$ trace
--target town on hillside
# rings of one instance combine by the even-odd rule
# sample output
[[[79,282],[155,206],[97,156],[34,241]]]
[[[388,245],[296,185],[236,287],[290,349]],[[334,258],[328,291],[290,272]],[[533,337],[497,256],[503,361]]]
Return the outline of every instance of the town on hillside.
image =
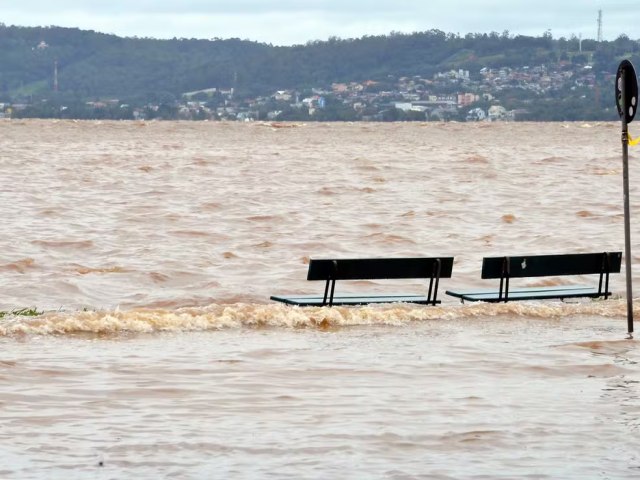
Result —
[[[37,103],[0,103],[0,118],[88,118],[152,120],[303,121],[515,121],[548,119],[549,108],[557,108],[559,103],[571,99],[571,108],[576,111],[576,119],[615,119],[613,109],[604,111],[610,117],[602,118],[604,112],[599,106],[602,86],[614,83],[614,73],[599,72],[597,80],[591,63],[564,61],[553,65],[543,65],[495,68],[482,68],[478,71],[458,70],[439,72],[429,78],[418,76],[390,77],[384,81],[369,80],[360,82],[340,83],[303,90],[278,90],[268,95],[248,98],[239,96],[233,88],[211,88],[184,93],[180,98],[167,98],[155,103],[132,105],[113,99],[85,102],[81,105],[73,104],[57,104],[52,100],[41,100]],[[565,115],[561,120],[572,120]]]

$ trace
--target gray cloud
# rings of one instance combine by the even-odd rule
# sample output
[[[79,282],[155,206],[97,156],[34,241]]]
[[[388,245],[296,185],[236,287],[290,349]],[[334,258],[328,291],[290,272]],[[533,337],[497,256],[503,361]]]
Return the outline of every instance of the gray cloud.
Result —
[[[604,6],[602,0],[482,0],[350,0],[236,0],[232,1],[192,0],[95,0],[89,2],[77,0],[22,0],[3,7],[0,19],[3,23],[28,26],[55,25],[95,30],[119,35],[163,38],[180,37],[191,38],[236,37],[277,44],[293,44],[335,36],[347,38],[388,33],[392,31],[409,32],[436,29],[459,34],[509,30],[512,34],[540,35],[549,29],[555,37],[581,34],[585,38],[595,38],[597,31],[597,11],[602,7],[604,16],[603,33],[606,39],[614,39],[624,32],[632,38],[640,38],[640,25],[631,14],[637,7],[637,0],[608,0]]]

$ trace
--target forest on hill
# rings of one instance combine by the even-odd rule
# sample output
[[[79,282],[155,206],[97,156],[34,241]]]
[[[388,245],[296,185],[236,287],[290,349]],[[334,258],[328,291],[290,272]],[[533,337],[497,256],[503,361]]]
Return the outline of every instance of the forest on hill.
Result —
[[[92,101],[115,98],[133,106],[151,102],[166,103],[178,101],[184,93],[209,89],[234,89],[235,99],[270,95],[279,90],[309,91],[313,89],[330,89],[332,84],[370,81],[391,86],[397,78],[408,77],[432,78],[440,72],[467,70],[472,80],[479,79],[482,69],[516,69],[545,65],[558,65],[576,69],[586,66],[593,72],[596,104],[592,108],[601,109],[603,118],[609,118],[613,86],[608,84],[622,57],[640,64],[640,43],[623,35],[612,41],[581,40],[577,38],[555,38],[548,32],[538,37],[512,35],[508,32],[470,33],[463,36],[436,30],[406,34],[399,33],[350,39],[332,38],[300,45],[285,47],[238,39],[177,39],[129,38],[73,28],[7,26],[0,23],[0,103],[31,103],[53,101]],[[561,92],[570,97],[576,88]],[[586,96],[579,88],[575,95]]]

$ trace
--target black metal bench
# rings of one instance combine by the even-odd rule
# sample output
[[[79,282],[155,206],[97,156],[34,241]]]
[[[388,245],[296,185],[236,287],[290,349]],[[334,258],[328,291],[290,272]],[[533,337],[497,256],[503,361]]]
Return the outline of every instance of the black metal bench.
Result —
[[[378,303],[393,303],[397,302],[436,305],[441,302],[437,299],[437,294],[440,278],[451,278],[453,263],[453,257],[430,258],[422,257],[418,258],[385,258],[363,259],[311,259],[309,265],[307,280],[325,280],[324,296],[301,296],[295,295],[281,296],[277,295],[269,297],[273,300],[292,305],[307,306],[360,305]],[[430,279],[427,295],[402,294],[382,295],[334,295],[336,280],[407,279]]]
[[[560,299],[584,297],[596,298],[601,297],[608,298],[611,294],[609,290],[609,273],[620,273],[622,252],[606,252],[600,253],[499,257],[488,257],[483,259],[481,279],[500,279],[499,290],[446,291],[447,295],[470,301],[503,302],[522,300]],[[515,278],[543,277],[575,275],[599,274],[598,286],[566,285],[535,287],[524,287],[510,288],[510,279]]]

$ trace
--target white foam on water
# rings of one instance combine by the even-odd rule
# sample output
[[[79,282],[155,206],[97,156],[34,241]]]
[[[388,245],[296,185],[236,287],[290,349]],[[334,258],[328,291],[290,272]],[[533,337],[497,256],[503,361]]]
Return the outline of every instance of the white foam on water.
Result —
[[[103,334],[212,331],[224,329],[293,328],[335,329],[358,326],[403,326],[418,322],[472,322],[476,319],[500,318],[515,321],[555,321],[563,318],[588,317],[620,318],[621,322],[626,316],[626,302],[622,300],[603,301],[591,301],[568,304],[560,302],[514,302],[503,304],[491,304],[483,303],[455,306],[419,306],[407,304],[394,304],[375,306],[347,307],[295,307],[277,304],[214,304],[202,307],[193,307],[173,309],[143,309],[99,311],[53,312],[34,317],[9,315],[0,321],[0,336],[25,335]]]

